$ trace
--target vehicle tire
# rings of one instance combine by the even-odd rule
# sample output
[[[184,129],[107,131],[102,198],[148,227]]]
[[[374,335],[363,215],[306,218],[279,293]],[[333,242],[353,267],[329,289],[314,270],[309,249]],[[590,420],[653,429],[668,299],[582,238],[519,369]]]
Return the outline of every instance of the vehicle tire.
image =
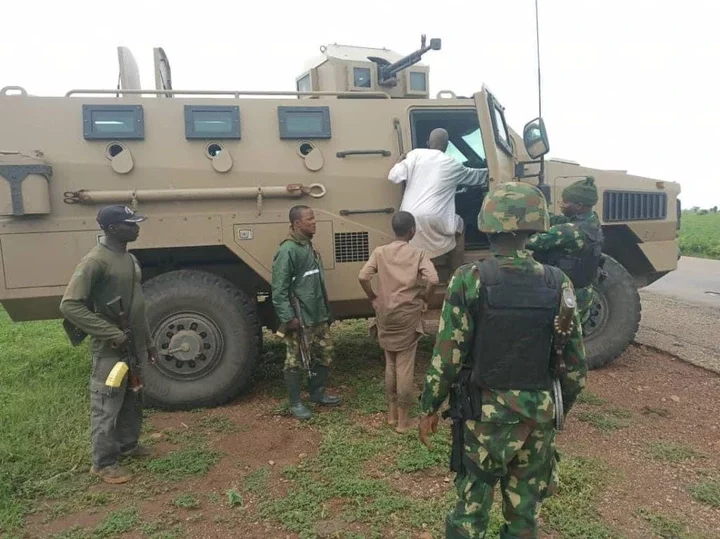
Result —
[[[604,262],[603,268],[608,277],[601,282],[595,282],[596,298],[589,317],[584,323],[586,359],[589,369],[597,369],[611,362],[624,352],[636,335],[641,317],[641,308],[640,297],[634,280],[621,264],[611,257],[603,254]]]
[[[159,356],[156,365],[144,365],[145,402],[148,406],[168,410],[179,410],[220,405],[228,401],[249,385],[259,356],[258,335],[260,330],[256,307],[246,294],[226,279],[205,271],[191,270],[178,270],[159,275],[144,284],[146,311],[152,340],[158,350]],[[169,356],[162,352],[173,352]]]

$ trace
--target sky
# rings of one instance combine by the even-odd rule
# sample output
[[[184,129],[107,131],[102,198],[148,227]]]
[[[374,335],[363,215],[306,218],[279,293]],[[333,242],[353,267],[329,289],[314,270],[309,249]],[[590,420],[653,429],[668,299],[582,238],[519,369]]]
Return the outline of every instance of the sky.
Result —
[[[142,87],[153,88],[152,47],[162,46],[169,57],[175,89],[292,90],[306,60],[317,56],[321,45],[330,43],[389,48],[405,55],[418,48],[421,34],[442,39],[442,50],[429,52],[422,61],[430,66],[430,92],[449,89],[460,95],[470,95],[486,84],[506,109],[507,122],[517,131],[538,115],[537,74],[534,0],[487,0],[430,2],[425,0],[252,2],[218,0],[186,4],[156,0],[126,0],[109,3],[80,0],[47,3],[28,0],[4,5],[0,47],[0,86],[21,85],[34,95],[61,95],[71,88],[115,88],[118,72],[116,46],[129,46],[140,66]],[[720,205],[720,162],[712,160],[720,145],[720,31],[720,0],[539,0],[540,44],[542,75],[542,108],[551,146],[550,157],[569,159],[594,168],[626,170],[632,174],[681,183],[683,207]]]

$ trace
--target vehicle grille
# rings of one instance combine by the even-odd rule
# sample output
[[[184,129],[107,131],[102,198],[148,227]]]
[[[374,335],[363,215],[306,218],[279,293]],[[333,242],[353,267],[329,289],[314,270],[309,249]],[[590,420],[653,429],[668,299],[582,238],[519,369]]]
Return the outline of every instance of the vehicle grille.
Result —
[[[334,235],[335,251],[335,261],[338,263],[363,262],[369,260],[369,236],[367,232],[350,232],[346,233],[337,233]]]
[[[607,191],[604,193],[603,218],[604,222],[623,221],[654,220],[664,220],[667,216],[667,194],[663,192],[656,193],[642,192],[616,191]]]

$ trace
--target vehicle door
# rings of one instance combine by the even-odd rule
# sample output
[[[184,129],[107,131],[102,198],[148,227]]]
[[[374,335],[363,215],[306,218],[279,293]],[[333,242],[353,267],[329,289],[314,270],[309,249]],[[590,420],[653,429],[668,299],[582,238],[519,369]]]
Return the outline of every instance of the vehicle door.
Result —
[[[516,154],[504,114],[504,109],[497,99],[484,85],[482,90],[474,94],[474,98],[485,154],[491,185],[513,180],[516,158]]]

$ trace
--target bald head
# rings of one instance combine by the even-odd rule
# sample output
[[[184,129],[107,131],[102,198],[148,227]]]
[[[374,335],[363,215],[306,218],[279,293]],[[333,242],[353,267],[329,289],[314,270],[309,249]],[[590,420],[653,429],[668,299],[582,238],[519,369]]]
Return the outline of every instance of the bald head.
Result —
[[[445,129],[441,128],[436,128],[430,133],[428,141],[428,147],[431,149],[435,149],[444,152],[446,151],[448,145],[449,137],[448,133]]]

